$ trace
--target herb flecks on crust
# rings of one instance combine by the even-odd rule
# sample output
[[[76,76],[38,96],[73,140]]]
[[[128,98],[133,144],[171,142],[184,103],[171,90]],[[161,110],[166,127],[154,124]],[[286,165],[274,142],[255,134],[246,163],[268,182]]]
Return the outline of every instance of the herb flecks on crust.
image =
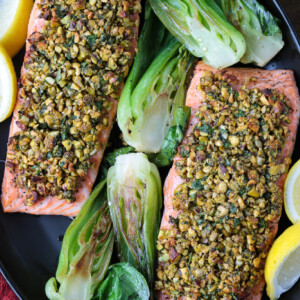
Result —
[[[180,210],[178,218],[171,218],[171,229],[160,231],[157,246],[159,254],[158,261],[156,289],[176,298],[183,294],[191,299],[235,299],[246,296],[250,289],[257,284],[257,280],[263,276],[263,267],[273,233],[273,228],[281,215],[282,205],[282,192],[276,183],[281,174],[285,173],[291,161],[290,157],[283,159],[283,150],[289,131],[288,126],[290,109],[285,96],[268,89],[261,91],[257,89],[249,90],[244,86],[238,91],[234,91],[231,85],[222,75],[205,72],[200,81],[198,88],[205,98],[196,115],[198,123],[179,149],[179,159],[176,163],[176,171],[185,182],[177,187],[172,203],[175,210]]]
[[[98,137],[103,128],[108,127],[108,117],[113,101],[118,100],[122,82],[129,70],[129,65],[136,49],[132,49],[132,41],[137,38],[138,19],[137,15],[141,9],[139,1],[129,0],[96,1],[42,0],[38,7],[41,12],[39,18],[45,20],[45,25],[41,32],[34,32],[28,40],[30,44],[25,59],[24,66],[25,70],[20,83],[18,117],[17,125],[21,130],[10,138],[7,165],[14,171],[17,167],[16,185],[26,190],[26,201],[29,206],[50,195],[58,198],[73,201],[81,179],[93,165],[92,158],[103,145],[98,143]]]

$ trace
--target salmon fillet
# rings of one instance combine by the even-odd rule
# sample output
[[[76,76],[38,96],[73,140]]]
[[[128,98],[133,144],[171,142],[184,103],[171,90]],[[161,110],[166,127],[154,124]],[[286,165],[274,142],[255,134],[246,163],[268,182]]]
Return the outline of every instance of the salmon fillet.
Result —
[[[291,109],[289,115],[290,122],[287,126],[289,130],[282,153],[281,161],[286,160],[287,169],[278,179],[276,183],[282,192],[286,177],[295,142],[300,113],[300,103],[298,91],[292,70],[265,70],[245,68],[229,68],[222,71],[217,71],[199,61],[196,67],[192,81],[188,91],[186,104],[191,107],[191,116],[188,128],[183,141],[181,145],[187,145],[189,137],[200,120],[195,116],[202,104],[207,105],[202,91],[197,88],[201,79],[208,70],[216,74],[221,72],[231,83],[232,88],[237,91],[247,82],[249,78],[255,78],[247,83],[247,90],[257,88],[268,93],[272,90],[285,95],[288,99]],[[173,205],[174,195],[179,186],[188,182],[178,174],[177,165],[182,159],[179,152],[175,157],[174,162],[165,182],[164,189],[164,203],[165,207],[160,229],[158,244],[165,239],[164,233],[174,229],[174,221],[181,213],[181,209],[175,209]],[[257,283],[250,289],[237,292],[239,299],[261,299],[265,282],[262,275],[255,279]],[[264,252],[268,253],[271,244],[276,236],[280,215],[269,222],[270,233],[264,245]],[[167,291],[160,284],[156,288],[158,292],[159,299],[173,299]],[[176,248],[179,231],[175,231],[168,246]],[[158,277],[162,279],[161,271],[166,272],[161,259],[159,256],[158,266]],[[179,254],[173,250],[169,250],[170,261],[172,254],[174,257]],[[259,266],[263,271],[264,265],[264,259]],[[176,299],[186,299],[184,291],[183,296]],[[168,270],[173,268],[169,267],[173,264],[168,265]],[[165,277],[166,285],[169,281]],[[196,295],[194,299],[198,299]],[[194,289],[197,290],[197,285]]]
[[[50,195],[39,200],[29,207],[26,203],[24,190],[16,185],[16,178],[20,172],[17,165],[8,167],[9,161],[7,160],[2,187],[2,194],[1,199],[4,212],[19,212],[42,215],[55,215],[76,216],[80,210],[85,201],[89,196],[97,176],[98,171],[116,114],[118,97],[122,90],[124,81],[124,77],[115,92],[116,96],[113,98],[107,95],[106,99],[111,102],[111,106],[103,117],[107,119],[107,126],[103,128],[97,138],[100,146],[96,153],[90,158],[91,166],[85,175],[79,179],[78,186],[74,202],[67,201]],[[42,33],[45,27],[46,19],[42,14],[41,7],[46,1],[37,0],[34,4],[31,15],[28,27],[28,33],[26,45],[26,53],[23,66],[21,70],[20,86],[26,86],[26,81],[27,65],[35,62],[31,58],[32,48],[37,36]],[[125,77],[133,60],[137,45],[137,40],[139,21],[140,0],[133,0],[131,1],[125,1],[123,5],[124,11],[119,13],[124,18],[129,18],[134,27],[131,25],[125,30],[129,30],[130,34],[126,37],[131,46],[127,50],[130,55],[125,73]],[[22,96],[22,87],[19,89],[18,96],[11,123],[9,135],[10,138],[22,130],[18,125],[19,120],[18,105],[24,103]],[[78,1],[71,5],[76,5],[83,10],[85,9],[85,1]],[[7,153],[11,152],[9,145]],[[115,1],[121,3],[123,1]]]

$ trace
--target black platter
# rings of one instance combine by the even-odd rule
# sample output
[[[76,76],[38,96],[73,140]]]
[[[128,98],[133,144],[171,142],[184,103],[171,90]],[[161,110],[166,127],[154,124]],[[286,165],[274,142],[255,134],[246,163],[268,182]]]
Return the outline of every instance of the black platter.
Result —
[[[0,270],[20,299],[27,300],[40,300],[47,299],[44,290],[46,281],[55,274],[63,235],[71,220],[69,218],[60,216],[35,216],[17,213],[13,214],[4,214],[0,204]],[[282,21],[281,26],[285,43],[285,47],[266,67],[266,69],[290,69],[294,70],[298,87],[300,88],[300,41],[295,30],[278,0],[263,0],[262,3],[276,16]],[[4,168],[9,127],[11,119],[0,124],[0,184],[2,181]],[[289,291],[279,299],[296,300],[300,299],[300,279],[295,286]],[[24,48],[14,59],[14,63],[18,76],[23,61],[24,53]],[[283,232],[291,224],[284,212],[279,224],[279,234]],[[299,130],[293,156],[293,162],[296,162],[300,157],[300,132]],[[116,140],[118,133],[117,129],[113,130],[112,143]],[[265,293],[262,299],[268,299]]]

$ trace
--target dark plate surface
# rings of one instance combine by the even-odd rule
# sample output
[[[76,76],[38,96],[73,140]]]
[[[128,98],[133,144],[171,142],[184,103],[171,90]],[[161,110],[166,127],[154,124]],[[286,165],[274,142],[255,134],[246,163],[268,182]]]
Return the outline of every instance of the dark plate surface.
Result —
[[[0,271],[8,281],[20,299],[27,300],[40,300],[47,299],[44,292],[44,287],[47,280],[55,274],[59,254],[63,235],[71,220],[69,218],[60,216],[35,216],[17,213],[13,214],[4,214],[0,204]],[[268,69],[290,69],[294,70],[298,87],[300,87],[300,41],[294,29],[283,10],[281,5],[278,0],[263,0],[262,3],[275,15],[282,21],[281,27],[283,31],[285,46],[283,50],[265,67]],[[0,184],[2,181],[10,119],[0,124]],[[283,295],[280,299],[291,300],[300,300],[300,279],[297,284],[288,292]],[[24,55],[24,49],[15,57],[14,62],[17,73],[19,74]],[[284,213],[279,224],[279,234],[283,232],[291,224]],[[299,130],[292,162],[296,162],[300,157],[300,132]],[[262,299],[269,299],[265,294]]]

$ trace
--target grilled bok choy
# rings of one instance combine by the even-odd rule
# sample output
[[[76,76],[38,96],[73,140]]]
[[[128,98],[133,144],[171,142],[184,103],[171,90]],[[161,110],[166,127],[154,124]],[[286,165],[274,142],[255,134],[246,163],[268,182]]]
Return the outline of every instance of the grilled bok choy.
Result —
[[[56,276],[56,280],[53,276],[46,284],[46,294],[49,299],[54,300],[86,300],[91,299],[103,279],[109,265],[113,249],[114,238],[113,235],[113,228],[109,214],[109,209],[107,200],[106,183],[106,179],[96,187],[76,217],[66,231],[63,241]],[[57,283],[61,286],[58,288]]]
[[[109,169],[107,180],[108,196],[110,212],[113,223],[119,257],[122,262],[127,262],[140,271],[145,277],[151,290],[153,290],[154,275],[156,256],[156,242],[161,219],[160,214],[162,203],[162,189],[160,176],[156,166],[148,161],[147,156],[141,153],[124,154],[117,157],[115,166]]]
[[[253,63],[259,66],[263,66],[266,64],[283,48],[284,44],[281,30],[278,25],[278,20],[259,3],[255,0],[215,0],[220,6],[230,22],[242,33],[246,41],[247,46],[245,55],[242,57],[241,62],[246,63]]]
[[[145,23],[140,38],[138,47],[139,49],[132,69],[126,82],[119,102],[117,115],[118,119],[118,124],[123,134],[124,140],[138,151],[142,151],[148,153],[157,153],[161,152],[159,161],[161,165],[168,165],[171,161],[176,152],[177,146],[181,142],[186,125],[190,112],[189,108],[185,107],[185,99],[187,87],[186,83],[190,68],[194,60],[190,54],[185,49],[167,30],[160,22],[152,11],[148,8]]]
[[[178,40],[182,42],[191,53],[197,57],[201,57],[205,63],[216,68],[224,68],[239,62],[246,50],[246,43],[243,36],[226,18],[220,7],[216,4],[214,0],[149,0],[153,9],[162,22]]]

